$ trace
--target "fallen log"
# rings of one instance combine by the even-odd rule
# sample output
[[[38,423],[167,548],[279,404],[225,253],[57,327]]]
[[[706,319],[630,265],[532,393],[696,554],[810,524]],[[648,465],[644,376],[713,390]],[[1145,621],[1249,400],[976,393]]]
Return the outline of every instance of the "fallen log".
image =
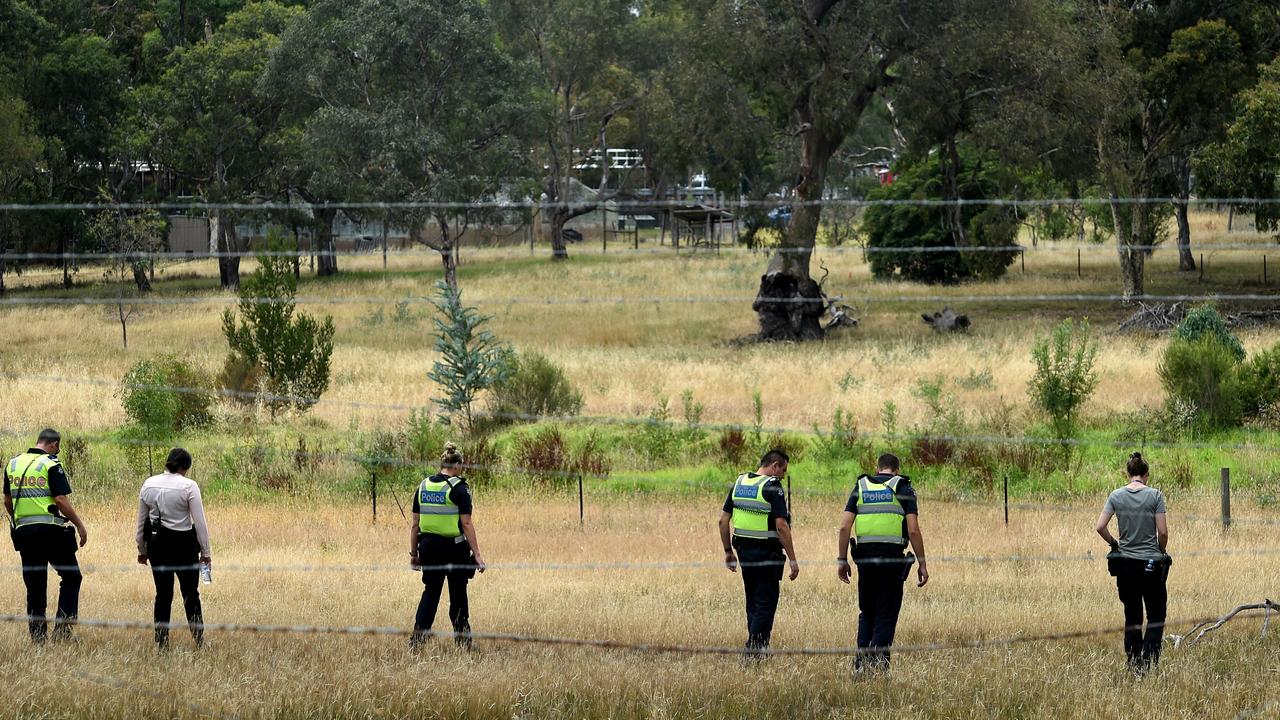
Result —
[[[1184,643],[1189,646],[1199,641],[1208,633],[1221,627],[1241,613],[1249,611],[1264,610],[1264,617],[1260,636],[1265,637],[1269,624],[1271,611],[1280,611],[1280,604],[1266,598],[1263,602],[1257,603],[1240,605],[1213,622],[1203,622],[1193,626],[1184,636],[1170,635],[1169,638],[1175,649]]]
[[[937,332],[966,332],[970,327],[970,322],[967,315],[958,315],[949,308],[945,308],[940,312],[935,312],[931,314],[922,314],[923,321],[929,325]]]

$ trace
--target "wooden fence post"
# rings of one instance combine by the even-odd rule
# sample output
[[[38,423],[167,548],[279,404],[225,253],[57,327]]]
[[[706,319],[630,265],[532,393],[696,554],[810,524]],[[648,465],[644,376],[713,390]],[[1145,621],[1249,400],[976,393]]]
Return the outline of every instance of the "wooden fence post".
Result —
[[[1230,483],[1230,472],[1229,468],[1221,468],[1221,517],[1224,531],[1230,529],[1231,523],[1231,506]]]

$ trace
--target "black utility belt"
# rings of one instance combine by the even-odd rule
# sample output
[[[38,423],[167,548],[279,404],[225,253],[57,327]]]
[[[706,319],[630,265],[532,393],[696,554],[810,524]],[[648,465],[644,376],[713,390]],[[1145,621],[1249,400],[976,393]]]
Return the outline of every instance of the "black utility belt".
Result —
[[[1135,574],[1153,576],[1158,576],[1167,578],[1169,569],[1173,563],[1171,555],[1165,554],[1158,558],[1133,558],[1121,555],[1118,551],[1112,551],[1106,555],[1109,574],[1114,577],[1124,574],[1129,575]]]

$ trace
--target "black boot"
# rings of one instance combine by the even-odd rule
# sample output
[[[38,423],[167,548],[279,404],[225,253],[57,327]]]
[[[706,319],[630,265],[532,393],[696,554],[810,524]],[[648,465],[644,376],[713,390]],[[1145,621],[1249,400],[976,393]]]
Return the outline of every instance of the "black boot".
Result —
[[[154,640],[159,651],[167,651],[169,648],[169,632],[168,628],[163,628],[157,627],[154,631]]]

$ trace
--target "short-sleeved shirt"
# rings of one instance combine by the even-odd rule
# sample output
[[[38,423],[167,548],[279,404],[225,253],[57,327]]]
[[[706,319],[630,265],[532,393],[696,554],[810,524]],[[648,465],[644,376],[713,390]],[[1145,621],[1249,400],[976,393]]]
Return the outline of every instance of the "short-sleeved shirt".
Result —
[[[1125,486],[1112,492],[1105,503],[1104,510],[1116,515],[1119,534],[1118,538],[1120,555],[1125,558],[1145,560],[1162,558],[1164,554],[1160,549],[1156,525],[1156,515],[1166,513],[1165,498],[1160,490],[1146,486],[1134,489]]]
[[[67,475],[61,464],[57,464],[48,469],[48,485],[51,495],[55,497],[68,495],[73,492]],[[4,495],[11,495],[11,485],[7,465],[4,469],[3,490]],[[35,448],[29,448],[25,453],[45,456],[45,451]],[[55,505],[50,505],[50,513],[56,516],[61,516]],[[58,459],[53,454],[49,458]]]
[[[866,543],[858,546],[855,538],[851,537],[850,542],[851,550],[854,558],[873,557],[894,557],[903,555],[903,548],[889,543]],[[903,537],[907,537],[906,515],[918,515],[918,499],[908,477],[899,475],[900,480],[897,486],[896,496],[904,511],[902,529]],[[856,486],[851,493],[844,511],[856,514],[859,494]],[[895,476],[891,474],[877,474],[870,476],[871,481],[880,484],[885,484]]]
[[[759,539],[755,538],[745,538],[734,536],[732,543],[738,550],[740,562],[763,562],[781,557],[783,550],[782,542],[776,538]],[[789,523],[790,517],[785,491],[780,481],[776,477],[765,481],[761,496],[770,504],[767,527],[769,531],[776,532],[776,521],[780,518]],[[730,488],[722,510],[728,513],[733,513],[733,488]],[[761,476],[755,473],[746,473],[750,480]]]

